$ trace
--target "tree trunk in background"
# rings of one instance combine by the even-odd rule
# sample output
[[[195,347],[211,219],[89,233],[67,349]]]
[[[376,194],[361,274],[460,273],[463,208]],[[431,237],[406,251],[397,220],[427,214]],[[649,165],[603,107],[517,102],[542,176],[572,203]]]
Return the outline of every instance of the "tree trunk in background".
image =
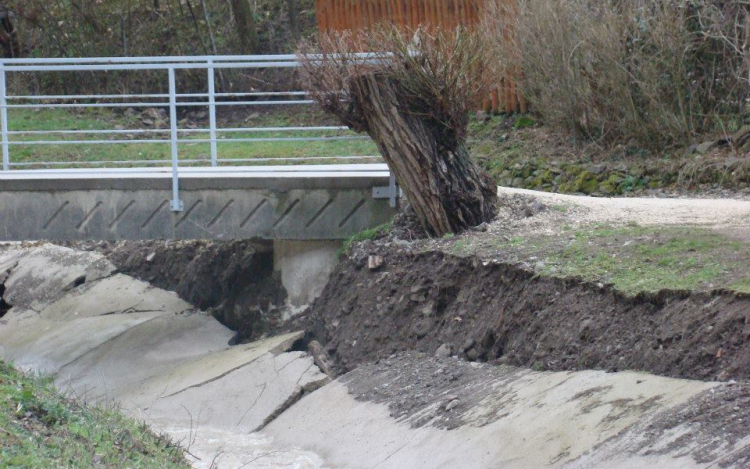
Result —
[[[355,86],[359,91],[359,102],[355,104],[361,108],[361,114],[366,122],[366,130],[377,145],[426,231],[433,236],[441,236],[447,233],[456,233],[492,220],[497,212],[497,188],[493,181],[479,169],[471,158],[462,141],[446,141],[446,130],[436,123],[403,109],[393,84],[389,81],[374,74],[364,74],[351,78],[358,82]]]
[[[13,19],[10,12],[2,10],[0,6],[0,45],[2,46],[4,58],[17,58],[21,56],[21,48],[17,30],[14,25],[12,19]]]
[[[239,40],[240,52],[246,54],[253,54],[257,49],[257,30],[251,6],[248,0],[229,0],[236,27],[237,35]]]
[[[299,40],[300,36],[299,17],[299,5],[298,0],[287,0],[287,8],[289,25],[291,36],[295,41]]]

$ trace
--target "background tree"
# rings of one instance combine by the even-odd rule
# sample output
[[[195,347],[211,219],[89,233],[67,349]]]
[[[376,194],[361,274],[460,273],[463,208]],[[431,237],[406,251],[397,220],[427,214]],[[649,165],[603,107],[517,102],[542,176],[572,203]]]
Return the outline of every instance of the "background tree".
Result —
[[[492,83],[492,72],[485,56],[484,42],[475,34],[460,29],[449,33],[420,29],[408,34],[394,28],[320,36],[316,45],[306,43],[299,51],[303,66],[302,80],[314,98],[326,111],[338,116],[343,123],[356,131],[368,133],[377,145],[426,231],[434,236],[458,232],[491,220],[496,213],[496,186],[477,166],[469,155],[465,143],[470,110],[476,109]],[[353,54],[360,51],[377,51],[372,59],[364,60]]]
[[[252,54],[256,52],[258,39],[256,25],[251,6],[248,0],[229,0],[236,27],[237,35],[239,40],[240,48],[239,52],[243,54]]]

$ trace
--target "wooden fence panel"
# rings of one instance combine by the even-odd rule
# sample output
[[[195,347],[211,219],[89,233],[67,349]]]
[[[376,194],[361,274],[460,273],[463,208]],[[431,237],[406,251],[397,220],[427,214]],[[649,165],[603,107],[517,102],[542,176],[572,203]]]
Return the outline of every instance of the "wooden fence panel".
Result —
[[[476,24],[481,20],[483,0],[317,0],[316,15],[320,32],[341,31],[347,30],[358,31],[372,27],[380,23],[390,23],[411,28],[421,26],[453,29],[460,25],[471,26]],[[500,79],[498,87],[485,101],[484,109],[489,112],[503,112],[507,113],[526,112],[527,108],[526,100],[517,88],[515,81],[511,76],[505,76]],[[514,0],[504,0],[510,2]]]

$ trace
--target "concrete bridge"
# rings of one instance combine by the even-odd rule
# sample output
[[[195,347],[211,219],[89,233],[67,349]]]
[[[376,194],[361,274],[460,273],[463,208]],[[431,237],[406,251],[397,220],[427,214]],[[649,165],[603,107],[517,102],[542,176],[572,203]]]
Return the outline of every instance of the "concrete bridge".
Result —
[[[0,172],[0,241],[41,240],[63,241],[82,240],[211,239],[220,240],[243,239],[290,240],[339,240],[388,221],[394,212],[388,168],[383,164],[353,164],[349,165],[330,165],[180,168],[180,195],[183,211],[170,210],[172,196],[172,174],[170,169],[105,169],[45,170]]]
[[[155,169],[130,168],[125,169],[45,170],[0,172],[0,241],[50,240],[55,241],[98,240],[201,239],[227,240],[236,239],[269,240],[258,247],[273,250],[275,269],[279,271],[292,306],[303,306],[319,295],[335,265],[341,240],[363,230],[387,222],[395,212],[396,189],[385,164],[331,165],[181,168],[179,178],[181,211],[173,210],[173,181],[171,168]]]
[[[259,157],[249,152],[245,159],[223,158],[219,148],[226,144],[333,142],[368,139],[344,127],[325,125],[245,127],[248,121],[229,123],[218,120],[217,111],[227,107],[270,108],[295,106],[301,112],[310,112],[313,102],[304,90],[251,89],[228,93],[217,90],[216,71],[242,69],[248,74],[267,69],[292,74],[299,65],[295,55],[254,55],[244,56],[57,58],[12,59],[0,61],[0,241],[150,240],[165,239],[259,240],[259,249],[273,249],[274,261],[293,304],[305,304],[319,292],[336,262],[336,253],[344,238],[386,222],[394,214],[398,190],[385,164],[371,164],[378,156],[356,156],[346,147],[319,155],[290,153],[281,157]],[[95,73],[146,74],[159,92],[127,94],[112,89],[113,94],[37,95],[7,93],[7,76],[20,73]],[[128,108],[162,112],[169,126],[132,128],[72,126],[62,125],[58,128],[19,128],[11,123],[7,115],[22,109],[63,109]],[[67,158],[65,148],[81,149],[96,145],[145,145],[170,146],[170,160],[140,160],[123,150],[118,160],[94,160],[102,155],[94,151],[88,158]],[[178,86],[178,75],[188,70],[206,77],[206,89],[184,89]],[[208,118],[185,125],[180,119],[187,108],[206,109]],[[28,160],[14,150],[20,147],[57,149]],[[183,152],[184,145],[207,145],[206,157]],[[319,164],[325,162],[360,162],[364,164]],[[370,54],[355,54],[363,60],[370,60]],[[82,168],[29,170],[35,168]]]

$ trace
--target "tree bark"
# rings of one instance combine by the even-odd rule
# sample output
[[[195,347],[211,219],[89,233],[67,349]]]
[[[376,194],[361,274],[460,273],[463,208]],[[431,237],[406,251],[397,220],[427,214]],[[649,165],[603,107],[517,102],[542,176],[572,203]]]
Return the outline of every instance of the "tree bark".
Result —
[[[240,46],[241,52],[245,54],[251,54],[255,53],[257,46],[257,27],[253,15],[249,0],[230,0],[230,4],[236,27],[236,30]]]
[[[365,125],[356,130],[365,130],[375,142],[426,231],[433,236],[441,236],[447,233],[456,233],[492,220],[497,212],[497,188],[491,179],[478,168],[471,158],[463,142],[437,121],[404,108],[404,99],[400,99],[394,84],[390,81],[374,74],[363,74],[353,78],[358,97],[352,105],[358,108],[355,112],[360,123],[364,121]]]
[[[287,9],[290,32],[291,36],[294,41],[298,41],[300,36],[299,17],[299,9],[298,0],[287,0]]]

